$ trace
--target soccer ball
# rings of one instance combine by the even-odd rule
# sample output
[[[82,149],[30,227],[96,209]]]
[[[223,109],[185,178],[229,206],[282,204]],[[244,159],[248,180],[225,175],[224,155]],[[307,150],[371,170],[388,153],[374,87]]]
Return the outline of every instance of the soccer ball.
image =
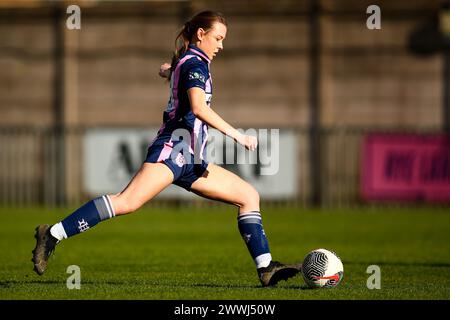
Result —
[[[337,286],[342,280],[344,272],[343,265],[336,253],[325,249],[316,249],[307,254],[302,265],[302,275],[307,285],[312,288],[331,288]]]

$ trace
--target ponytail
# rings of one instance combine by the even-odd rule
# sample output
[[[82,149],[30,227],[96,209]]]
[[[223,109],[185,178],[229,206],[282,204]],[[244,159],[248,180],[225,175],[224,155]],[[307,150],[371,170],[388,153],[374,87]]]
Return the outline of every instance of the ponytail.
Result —
[[[169,79],[170,80],[172,73],[175,70],[176,64],[178,60],[188,49],[188,47],[193,36],[193,29],[190,21],[187,21],[179,32],[175,40],[175,49],[171,62],[171,68],[170,72]]]

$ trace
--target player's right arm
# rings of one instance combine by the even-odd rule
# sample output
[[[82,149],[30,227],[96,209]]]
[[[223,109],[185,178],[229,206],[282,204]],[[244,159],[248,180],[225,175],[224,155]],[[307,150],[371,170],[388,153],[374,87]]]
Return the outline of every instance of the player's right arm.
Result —
[[[192,87],[187,91],[191,106],[193,114],[199,119],[205,122],[210,126],[215,128],[224,134],[230,137],[248,149],[252,151],[256,149],[257,145],[257,138],[252,136],[242,134],[237,130],[229,124],[213,110],[206,105],[205,92],[202,88],[196,87]]]
[[[170,71],[171,65],[168,63],[163,63],[160,67],[159,73],[158,73],[160,77],[168,79],[170,75]]]

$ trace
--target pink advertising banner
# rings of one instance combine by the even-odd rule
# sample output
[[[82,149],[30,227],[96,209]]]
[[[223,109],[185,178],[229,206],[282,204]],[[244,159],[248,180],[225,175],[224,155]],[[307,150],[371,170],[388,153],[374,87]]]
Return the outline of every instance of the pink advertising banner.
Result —
[[[384,134],[370,134],[365,137],[362,148],[361,175],[361,191],[363,199],[369,201],[407,201],[412,202],[416,201],[433,202],[450,202],[450,135]]]

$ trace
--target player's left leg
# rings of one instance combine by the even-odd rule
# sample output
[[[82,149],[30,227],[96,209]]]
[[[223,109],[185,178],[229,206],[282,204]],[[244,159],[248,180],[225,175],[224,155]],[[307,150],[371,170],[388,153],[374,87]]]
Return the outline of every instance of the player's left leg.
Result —
[[[192,183],[191,187],[191,191],[203,197],[235,205],[238,207],[238,228],[256,265],[259,277],[263,286],[270,286],[275,285],[281,280],[286,280],[296,275],[300,271],[301,265],[285,265],[272,260],[267,238],[263,228],[260,210],[259,195],[255,188],[235,174],[219,166],[210,163],[204,175]]]

